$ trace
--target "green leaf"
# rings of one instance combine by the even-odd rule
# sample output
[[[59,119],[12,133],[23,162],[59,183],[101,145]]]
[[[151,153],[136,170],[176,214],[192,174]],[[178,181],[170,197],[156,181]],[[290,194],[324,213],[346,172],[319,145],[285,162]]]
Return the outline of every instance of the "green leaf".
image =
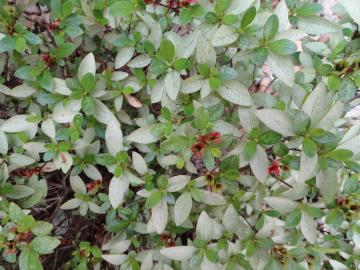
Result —
[[[175,55],[175,48],[172,42],[168,40],[163,40],[160,45],[159,51],[158,52],[158,56],[162,59],[169,63],[171,63],[172,62]]]
[[[255,156],[257,147],[256,143],[254,141],[250,141],[246,143],[244,149],[244,155],[245,159],[249,161],[250,160]]]
[[[10,36],[6,36],[0,40],[0,53],[7,52],[13,50],[15,47],[15,41],[14,37]]]
[[[320,218],[324,216],[325,214],[322,210],[316,207],[311,207],[313,206],[304,205],[306,206],[301,209],[304,211],[310,216],[314,218]]]
[[[211,89],[215,90],[219,89],[221,85],[221,81],[217,78],[215,77],[213,77],[209,79],[209,84],[211,88]]]
[[[226,25],[230,25],[236,23],[238,21],[238,17],[237,15],[233,15],[229,14],[231,15],[227,15],[222,18],[223,23]]]
[[[148,197],[146,201],[145,206],[148,209],[150,209],[156,206],[160,201],[162,197],[162,192],[159,190],[152,192],[150,196]]]
[[[281,39],[279,40],[273,41],[268,44],[270,50],[276,53],[285,55],[289,55],[295,53],[297,50],[296,44],[292,41],[285,39]]]
[[[19,269],[22,270],[42,270],[43,268],[39,258],[39,256],[35,251],[28,249],[21,251],[19,258]]]
[[[240,172],[239,171],[234,169],[230,169],[230,170],[225,171],[223,174],[224,177],[230,180],[238,180],[240,176]]]
[[[56,57],[56,58],[61,59],[67,57],[73,53],[76,47],[75,44],[71,43],[64,43],[55,48],[54,53]]]
[[[81,108],[84,113],[89,116],[90,114],[91,116],[94,112],[94,101],[92,97],[91,96],[87,96],[83,98],[81,104]]]
[[[276,143],[280,141],[281,139],[281,135],[276,132],[270,130],[265,132],[264,132],[260,134],[258,138],[258,142],[261,144],[267,145],[271,145]]]
[[[27,80],[35,80],[37,76],[41,74],[43,70],[43,67],[36,66],[32,66],[26,65],[28,66],[23,66],[16,70],[15,75],[17,77],[20,79]]]
[[[48,234],[52,231],[53,227],[53,225],[47,222],[41,221],[37,221],[35,225],[31,230],[31,232],[37,236],[43,236]]]
[[[26,48],[26,41],[24,37],[20,36],[16,38],[15,43],[15,50],[19,52],[19,53],[23,53]]]
[[[310,16],[320,12],[324,9],[323,8],[321,4],[308,2],[301,5],[300,8],[296,9],[296,15],[299,16]]]
[[[195,127],[201,130],[207,128],[209,121],[210,118],[209,113],[204,107],[201,107],[195,111],[194,116],[194,121]]]
[[[347,76],[343,78],[342,77],[340,89],[338,95],[339,95],[339,99],[343,102],[347,102],[352,99],[355,95],[357,90],[357,87],[355,83],[352,79]]]
[[[341,85],[341,81],[338,77],[334,75],[330,75],[328,78],[328,80],[327,84],[330,90],[334,91],[338,91],[340,89]]]
[[[216,15],[221,16],[230,5],[231,4],[231,0],[218,0],[215,6],[215,11]]]
[[[191,22],[192,18],[192,15],[191,10],[187,8],[182,8],[184,9],[181,9],[179,16],[179,21],[181,25],[184,25],[190,22]]]
[[[187,137],[186,136],[178,135],[173,135],[171,136],[163,142],[161,143],[160,147],[160,151],[165,154],[167,154],[171,152],[173,152],[177,153],[183,150],[188,147],[189,141]]]
[[[42,73],[38,79],[38,81],[41,87],[50,92],[52,91],[52,76],[51,72],[47,69],[45,69]]]
[[[251,24],[251,23],[254,19],[256,15],[256,8],[254,7],[252,7],[248,9],[245,13],[241,21],[241,28],[245,28],[249,25]]]
[[[205,153],[203,157],[203,161],[205,166],[209,171],[213,169],[214,169],[215,165],[215,161],[214,156],[210,153],[212,152],[208,150],[206,151],[205,152]]]
[[[310,117],[304,112],[300,111],[295,115],[294,123],[294,127],[295,131],[299,134],[305,134],[310,127],[311,125],[311,121]]]
[[[17,224],[19,224],[24,216],[25,216],[25,214],[21,208],[14,203],[12,201],[9,206],[9,211],[10,219],[13,221]]]
[[[285,225],[288,227],[293,227],[297,226],[300,222],[301,218],[301,211],[297,209],[296,210],[289,213],[286,217],[285,221]]]
[[[105,166],[112,165],[116,164],[117,162],[116,158],[109,154],[100,154],[96,156],[96,162],[101,165]]]
[[[337,149],[328,153],[328,156],[333,159],[336,160],[340,161],[344,161],[349,159],[353,156],[353,152],[349,150],[345,149]]]
[[[255,52],[252,57],[252,62],[257,65],[260,66],[262,66],[265,62],[267,60],[268,54],[268,50],[265,48],[260,47],[255,49]]]
[[[304,138],[302,145],[302,148],[305,154],[309,157],[314,157],[317,152],[317,146],[314,141],[308,138]]]
[[[90,92],[92,92],[95,88],[95,79],[94,75],[90,73],[87,73],[82,77],[81,81],[81,85],[85,91]]]
[[[112,4],[109,8],[110,14],[115,17],[128,17],[133,13],[134,9],[134,8],[131,2],[126,0],[121,0],[123,1],[118,1]]]
[[[214,249],[208,248],[205,250],[205,254],[209,261],[214,262],[212,263],[217,263],[219,261],[219,257],[217,253]]]
[[[269,41],[270,40],[273,38],[278,31],[279,27],[279,20],[277,16],[278,15],[272,14],[265,23],[263,33],[265,40]]]
[[[60,244],[60,240],[56,239],[58,238],[47,236],[36,236],[30,243],[30,245],[33,250],[40,254],[48,254],[52,253],[55,248]]]
[[[184,58],[180,58],[176,60],[174,64],[174,69],[177,71],[179,71],[187,69],[190,65],[190,64],[189,60],[188,60]]]

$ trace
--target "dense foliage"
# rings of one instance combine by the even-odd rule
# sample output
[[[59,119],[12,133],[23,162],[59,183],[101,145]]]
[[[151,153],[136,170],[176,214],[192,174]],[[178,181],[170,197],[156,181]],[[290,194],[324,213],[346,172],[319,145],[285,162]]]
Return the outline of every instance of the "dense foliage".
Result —
[[[276,1],[254,0],[92,0],[20,0],[0,2],[0,69],[2,73],[0,89],[0,269],[87,269],[176,270],[303,269],[358,269],[360,262],[359,180],[360,170],[360,121],[346,117],[346,113],[359,104],[360,70],[360,0],[338,0],[330,16],[317,1],[287,0]]]

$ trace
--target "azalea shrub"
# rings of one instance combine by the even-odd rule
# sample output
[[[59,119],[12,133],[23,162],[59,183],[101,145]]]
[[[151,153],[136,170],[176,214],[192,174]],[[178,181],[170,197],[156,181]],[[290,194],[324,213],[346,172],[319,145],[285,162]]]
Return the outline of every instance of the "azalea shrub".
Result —
[[[329,10],[316,1],[304,0],[93,0],[0,1],[0,23],[0,269],[38,270],[43,269],[200,270],[273,270],[358,269],[360,262],[360,183],[360,120],[348,113],[359,104],[360,70],[360,0],[338,0]]]

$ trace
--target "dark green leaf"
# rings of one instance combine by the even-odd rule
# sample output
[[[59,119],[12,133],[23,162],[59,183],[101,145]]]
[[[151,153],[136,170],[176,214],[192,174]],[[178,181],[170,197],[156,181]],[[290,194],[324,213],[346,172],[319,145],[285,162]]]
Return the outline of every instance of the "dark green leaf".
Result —
[[[250,141],[246,143],[244,149],[244,156],[246,160],[251,160],[254,156],[256,153],[257,146],[255,142],[251,141]]]

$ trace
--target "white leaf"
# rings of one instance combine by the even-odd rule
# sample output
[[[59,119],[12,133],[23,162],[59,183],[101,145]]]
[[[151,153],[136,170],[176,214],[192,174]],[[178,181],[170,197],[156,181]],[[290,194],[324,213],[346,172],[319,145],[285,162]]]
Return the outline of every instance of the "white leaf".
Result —
[[[212,44],[202,35],[199,35],[198,39],[197,40],[196,55],[196,59],[199,65],[200,64],[206,64],[210,66],[215,66],[216,62],[216,53],[214,49]]]
[[[284,136],[291,136],[295,135],[295,133],[292,119],[284,112],[276,109],[272,109],[268,108],[270,109],[264,109],[258,110],[254,113],[259,119],[262,122],[268,127]]]
[[[311,122],[312,126],[314,126],[319,122],[326,112],[328,108],[327,95],[326,87],[324,83],[319,83],[316,87],[307,97],[302,107],[302,110],[311,118]]]
[[[185,175],[176,175],[178,176],[174,176],[169,179],[168,184],[167,191],[170,192],[175,192],[179,191],[187,185],[191,178],[191,176]]]
[[[228,8],[227,7],[226,14],[232,14],[236,15],[240,14],[244,12],[252,6],[254,2],[254,0],[233,0]]]
[[[12,153],[9,158],[9,160],[12,166],[20,167],[24,167],[33,164],[36,160],[26,155],[16,153]]]
[[[316,153],[313,157],[309,157],[303,152],[301,153],[300,162],[300,168],[298,176],[298,182],[303,183],[307,180],[311,178],[316,175],[316,171],[318,162],[318,156]]]
[[[213,128],[213,130],[216,131],[220,132],[223,135],[231,135],[235,137],[240,137],[242,133],[240,129],[237,127],[223,120],[218,120],[214,123]]]
[[[235,29],[230,26],[224,25],[224,24],[217,28],[213,36],[212,37],[211,42],[214,47],[226,46],[234,42],[238,39],[239,35],[235,30]]]
[[[12,133],[24,131],[28,130],[36,126],[36,124],[28,122],[26,119],[30,116],[28,115],[15,115],[5,121],[0,128],[0,131],[8,132]]]
[[[341,31],[341,27],[337,24],[317,15],[312,15],[314,16],[309,16],[303,17],[299,16],[298,19],[298,25],[300,29],[301,30],[308,34],[314,35],[318,35],[335,32],[340,31]]]
[[[123,253],[126,251],[127,251],[131,244],[131,241],[129,240],[123,240],[119,241],[112,246],[109,252],[110,253],[118,254]]]
[[[71,155],[67,152],[60,152],[54,160],[54,162],[58,169],[60,169],[65,173],[67,173],[73,164],[73,159]]]
[[[105,212],[101,210],[100,206],[90,201],[88,201],[87,204],[88,204],[88,208],[94,213],[98,214],[102,214]]]
[[[292,41],[295,42],[299,40],[300,40],[306,36],[306,34],[302,31],[298,29],[290,29],[278,33],[274,36],[273,40],[276,40],[287,39]]]
[[[221,225],[216,222],[215,220],[211,219],[205,211],[204,212],[203,210],[198,219],[196,227],[196,235],[197,237],[206,241],[209,241],[213,239],[217,239],[221,237],[222,233],[223,230]]]
[[[295,202],[291,200],[285,198],[277,197],[265,197],[264,200],[269,206],[283,214],[289,213],[294,210],[297,206],[298,204]]]
[[[42,122],[41,126],[41,130],[45,133],[44,134],[53,139],[55,139],[56,131],[54,121],[53,123],[52,119],[46,119],[46,120]]]
[[[165,230],[168,220],[168,208],[166,200],[163,198],[156,206],[152,208],[152,213],[151,217],[153,225],[157,233],[160,234]]]
[[[129,170],[125,170],[124,172],[124,176],[127,180],[132,186],[137,186],[145,183],[144,182],[141,178],[140,178],[131,173]]]
[[[309,216],[306,212],[302,211],[302,214],[300,224],[301,231],[303,235],[308,242],[312,244],[315,244],[317,240],[317,225],[313,218]]]
[[[58,78],[53,78],[52,81],[52,90],[56,93],[67,96],[71,95],[72,91],[67,87],[66,82],[65,80]]]
[[[322,128],[326,130],[330,130],[334,128],[334,123],[340,118],[341,118],[344,113],[344,103],[340,102],[342,101],[337,101],[323,117],[320,121],[318,125],[318,127]]]
[[[120,265],[127,261],[128,259],[128,255],[120,254],[103,254],[102,257],[105,261],[113,265]]]
[[[143,260],[141,264],[141,266],[140,270],[152,270],[153,268],[153,257],[151,252],[148,252]]]
[[[81,80],[85,74],[90,73],[94,75],[95,77],[96,69],[96,65],[95,58],[93,54],[94,53],[90,53],[85,56],[85,57],[81,62],[79,66],[78,73],[78,79]]]
[[[8,149],[8,142],[7,137],[4,132],[0,130],[0,154],[5,155],[3,156],[7,155]]]
[[[132,153],[132,163],[134,168],[138,173],[142,175],[146,174],[148,170],[147,165],[143,157],[138,153],[134,151]]]
[[[84,173],[87,174],[85,175],[91,179],[96,180],[102,179],[102,177],[99,171],[94,165],[89,164],[88,163],[84,169]]]
[[[192,197],[190,193],[188,192],[183,192],[176,201],[175,203],[174,210],[175,224],[178,226],[185,222],[185,221],[188,217],[191,211],[192,207]]]
[[[134,53],[135,49],[132,47],[123,47],[125,48],[120,48],[120,49],[117,54],[115,60],[115,69],[118,69],[122,67],[128,63],[132,57]]]
[[[18,98],[25,98],[29,97],[35,93],[36,91],[36,89],[27,85],[23,84],[24,85],[19,85],[10,90],[10,88],[8,93],[1,91],[2,89],[0,88],[0,93],[4,93],[5,95],[9,95]]]
[[[72,190],[76,193],[78,193],[85,194],[87,190],[86,187],[86,186],[82,179],[77,175],[75,176],[71,176],[70,179],[70,183]]]
[[[286,29],[290,24],[288,17],[288,9],[285,0],[281,0],[277,5],[274,11],[274,15],[275,13],[278,17],[279,21],[279,32],[280,32]]]
[[[74,198],[72,199],[71,199],[60,206],[60,209],[65,210],[69,210],[78,208],[82,202],[80,199]]]
[[[346,10],[355,22],[359,25],[360,25],[360,12],[359,14],[360,6],[360,2],[357,0],[338,0],[339,3],[344,6]]]
[[[94,118],[100,122],[105,124],[109,124],[111,122],[118,122],[117,118],[114,115],[106,105],[99,100],[95,99],[94,100],[94,112],[93,114]]]
[[[115,157],[118,152],[123,150],[123,136],[122,131],[118,122],[116,121],[117,122],[111,121],[107,126],[105,132],[105,140],[109,153],[111,153]]]
[[[222,205],[226,204],[226,200],[225,199],[222,195],[214,192],[211,192],[207,190],[202,190],[202,199],[201,197],[202,202],[206,204],[211,205],[217,206],[218,205]]]
[[[118,177],[113,177],[110,182],[109,187],[109,199],[112,206],[115,210],[124,200],[124,196],[127,191],[128,191],[129,183],[124,177],[116,178]]]
[[[65,106],[62,101],[59,102],[54,106],[53,111],[52,118],[55,122],[64,124],[72,122],[73,119],[76,114],[78,114],[81,108],[81,100],[70,100]]]
[[[164,84],[165,89],[168,95],[171,100],[175,101],[178,95],[180,88],[181,81],[180,74],[178,71],[172,70],[168,72],[165,77]]]
[[[247,132],[250,132],[251,130],[259,125],[259,121],[257,117],[255,115],[255,110],[254,108],[244,107],[239,107],[238,112],[239,119],[242,126]]]
[[[164,248],[160,250],[160,253],[166,257],[172,260],[181,261],[187,260],[191,258],[194,254],[196,250],[196,248],[192,246],[178,246],[174,247]]]
[[[290,87],[292,87],[294,84],[295,75],[294,70],[294,66],[290,56],[279,55],[271,52],[270,51],[267,60],[267,62],[271,71],[277,78]]]
[[[127,139],[132,142],[143,144],[149,144],[157,141],[158,140],[158,136],[155,136],[151,131],[151,129],[154,127],[152,126],[144,126],[137,129],[127,136]]]
[[[181,81],[181,87],[180,92],[183,93],[188,94],[193,93],[199,91],[202,87],[204,83],[204,81],[201,76],[197,75],[195,75]]]
[[[245,86],[244,86],[239,82],[235,80],[231,80],[229,81],[224,81],[218,91],[221,97],[230,102],[238,105],[247,106],[251,106],[252,104],[252,100],[250,94]]]
[[[132,59],[127,65],[128,67],[133,68],[142,68],[149,65],[151,61],[151,57],[146,54],[142,54]]]
[[[164,87],[164,79],[160,79],[160,81],[159,79],[153,88],[152,86],[151,93],[151,103],[155,103],[160,102],[163,96],[165,88]]]
[[[268,175],[268,158],[266,153],[264,149],[259,145],[257,145],[257,147],[256,152],[254,156],[250,161],[250,166],[255,176],[259,181],[263,182],[267,179]]]
[[[179,45],[176,49],[176,54],[177,58],[189,58],[193,53],[197,45],[198,34],[194,32],[189,34],[188,34],[185,36],[181,37],[181,41]]]
[[[149,14],[145,13],[140,13],[140,12],[136,14],[144,21],[145,25],[146,24],[150,31],[150,33],[147,38],[155,47],[157,49],[159,48],[162,38],[162,30],[160,24],[152,18]]]
[[[335,170],[333,168],[329,167],[329,168],[324,171],[325,170],[320,170],[318,174],[316,176],[316,185],[318,188],[323,198],[326,203],[331,203],[336,196],[336,195],[338,191],[339,185],[337,181],[337,178]]]
[[[116,71],[112,73],[111,80],[114,81],[119,81],[123,80],[129,76],[129,74],[125,72],[121,71]]]

